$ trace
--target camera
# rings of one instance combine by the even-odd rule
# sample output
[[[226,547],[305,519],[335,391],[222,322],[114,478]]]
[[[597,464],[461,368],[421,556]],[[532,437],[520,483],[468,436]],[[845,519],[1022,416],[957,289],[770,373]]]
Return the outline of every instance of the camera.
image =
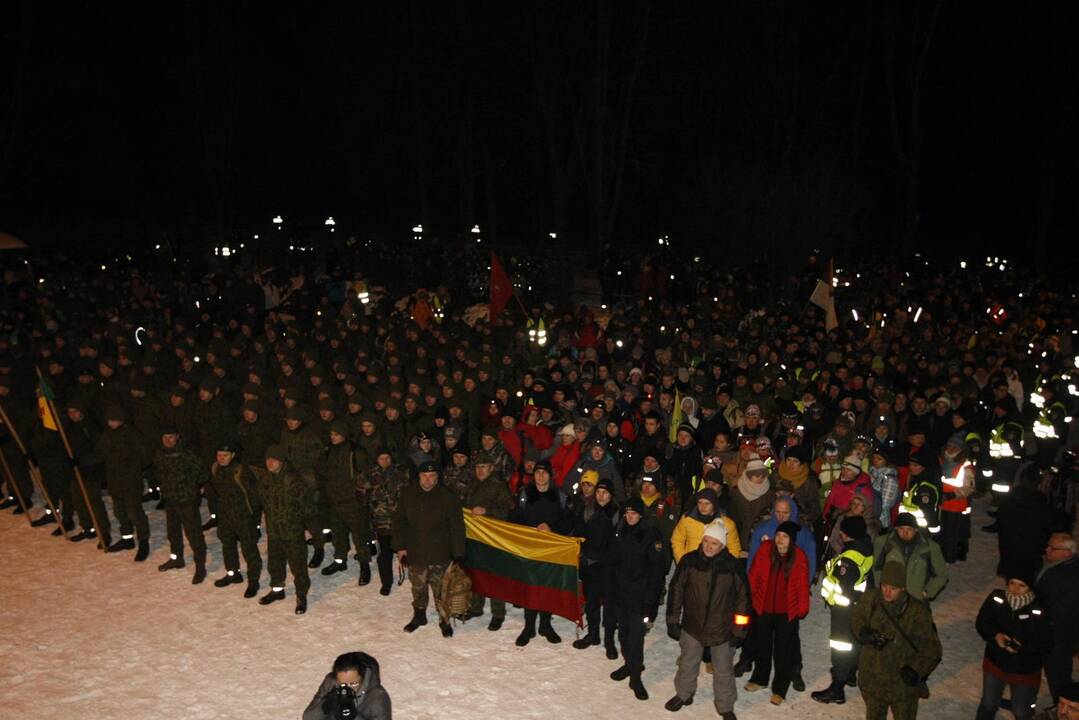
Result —
[[[355,703],[355,695],[350,687],[342,684],[333,689],[326,697],[323,703],[323,713],[339,720],[351,720],[357,716],[357,711]]]

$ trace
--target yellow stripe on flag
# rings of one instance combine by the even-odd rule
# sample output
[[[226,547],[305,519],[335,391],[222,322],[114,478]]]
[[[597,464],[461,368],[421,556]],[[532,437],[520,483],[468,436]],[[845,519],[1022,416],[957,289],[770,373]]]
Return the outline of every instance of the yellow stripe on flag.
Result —
[[[506,521],[475,515],[464,511],[466,538],[500,549],[517,556],[532,560],[578,567],[579,545],[584,539],[550,532],[542,532],[530,527]]]
[[[675,443],[677,439],[677,429],[683,423],[684,415],[681,404],[682,400],[680,390],[676,388],[676,393],[674,401],[674,409],[672,413],[668,435],[670,443]]]
[[[38,395],[38,402],[39,416],[44,427],[52,431],[58,431],[57,423],[51,412],[47,401],[44,396]]]

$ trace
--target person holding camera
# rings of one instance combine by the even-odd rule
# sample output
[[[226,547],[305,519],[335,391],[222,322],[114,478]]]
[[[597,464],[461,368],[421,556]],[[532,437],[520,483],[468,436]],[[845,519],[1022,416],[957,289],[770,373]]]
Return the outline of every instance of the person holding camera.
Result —
[[[331,672],[327,674],[302,716],[302,720],[391,720],[392,715],[391,700],[387,692],[380,683],[379,665],[376,659],[364,652],[350,652],[338,656],[334,662]]]
[[[866,705],[866,720],[887,720],[889,706],[896,720],[916,718],[919,698],[929,696],[925,680],[942,658],[942,647],[928,604],[907,591],[907,570],[900,561],[890,560],[884,564],[880,579],[880,587],[865,593],[855,606],[851,620],[851,631],[861,645],[858,664],[859,685]]]
[[[1042,663],[1053,645],[1048,609],[1033,591],[1037,567],[1034,563],[1014,562],[1003,570],[1007,580],[1005,588],[993,590],[983,603],[976,620],[976,630],[986,643],[983,665],[983,689],[976,720],[992,720],[996,715],[1005,686],[1010,687],[1012,712],[1017,720],[1027,720],[1033,717],[1035,704],[1041,681]]]

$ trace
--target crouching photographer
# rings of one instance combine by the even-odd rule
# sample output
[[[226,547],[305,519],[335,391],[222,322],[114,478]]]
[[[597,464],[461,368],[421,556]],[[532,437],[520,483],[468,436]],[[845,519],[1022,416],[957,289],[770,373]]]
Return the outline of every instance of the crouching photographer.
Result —
[[[372,657],[363,652],[351,652],[340,655],[335,661],[331,672],[327,674],[302,716],[302,720],[390,720],[392,716],[390,697],[380,683],[378,662]]]

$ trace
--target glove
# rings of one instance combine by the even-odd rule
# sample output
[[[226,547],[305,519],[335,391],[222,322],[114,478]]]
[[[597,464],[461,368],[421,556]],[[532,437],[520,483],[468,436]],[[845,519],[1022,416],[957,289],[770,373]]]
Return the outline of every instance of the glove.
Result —
[[[681,628],[680,624],[676,623],[667,623],[667,634],[672,640],[679,641],[681,633]]]
[[[904,683],[905,684],[910,687],[915,687],[921,683],[921,679],[918,673],[913,668],[908,665],[904,665],[900,670],[900,676]]]

